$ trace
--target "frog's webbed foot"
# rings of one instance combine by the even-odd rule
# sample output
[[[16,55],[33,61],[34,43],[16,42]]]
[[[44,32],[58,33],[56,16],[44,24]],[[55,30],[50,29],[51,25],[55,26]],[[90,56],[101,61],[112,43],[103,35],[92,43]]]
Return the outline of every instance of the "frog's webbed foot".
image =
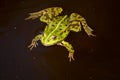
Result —
[[[57,44],[57,45],[64,46],[69,52],[69,53],[68,57],[70,62],[73,60],[75,60],[74,57],[74,51],[72,45],[65,41],[61,41],[63,42]]]
[[[93,31],[93,29],[88,26],[85,20],[83,20],[82,23],[84,29],[88,36],[92,36],[95,37],[97,36],[92,33]]]
[[[94,37],[97,36],[92,33],[93,31],[93,29],[89,27],[85,19],[84,20],[84,16],[83,18],[80,14],[79,17],[81,23],[83,27],[83,28],[87,34],[88,36],[92,36]]]
[[[26,18],[25,19],[25,20],[32,19],[33,20],[39,17],[40,15],[41,17],[41,13],[39,12],[35,12],[33,13],[29,13],[30,16]]]
[[[31,49],[29,50],[31,50],[38,45],[37,41],[34,41],[34,38],[33,40],[29,46],[27,47]]]

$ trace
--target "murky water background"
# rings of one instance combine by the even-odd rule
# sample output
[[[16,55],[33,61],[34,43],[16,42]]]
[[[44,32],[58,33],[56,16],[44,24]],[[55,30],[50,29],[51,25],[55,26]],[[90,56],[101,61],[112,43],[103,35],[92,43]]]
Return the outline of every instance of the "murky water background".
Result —
[[[118,37],[118,30],[116,30],[117,26],[114,26],[118,23],[116,19],[114,24],[113,19],[117,15],[114,10],[117,10],[113,4],[115,2],[111,2],[107,0],[99,0],[101,1],[93,0],[50,0],[39,0],[27,1],[27,0],[7,1],[3,0],[5,1],[1,1],[1,5],[0,18],[1,18],[0,27],[0,61],[1,69],[0,67],[1,76],[1,80],[115,80],[119,79],[118,73],[119,73],[118,67],[119,69],[119,48],[117,47],[119,39],[115,38]],[[69,64],[68,57],[67,59],[68,54],[67,50],[63,47],[54,45],[55,46],[47,47],[43,46],[39,41],[39,47],[35,48],[31,51],[26,47],[30,44],[30,43],[33,37],[39,33],[44,30],[44,28],[45,24],[41,22],[37,19],[33,21],[31,20],[27,21],[23,20],[28,16],[28,13],[38,11],[49,7],[53,7],[54,6],[58,6],[62,7],[64,11],[61,15],[65,15],[66,14],[70,15],[73,11],[74,12],[78,13],[85,17],[89,26],[94,29],[94,34],[98,35],[97,36],[96,38],[92,37],[88,37],[84,31],[83,29],[80,33],[71,32],[69,35],[66,40],[72,44],[75,50],[75,58],[76,60],[70,63]]]

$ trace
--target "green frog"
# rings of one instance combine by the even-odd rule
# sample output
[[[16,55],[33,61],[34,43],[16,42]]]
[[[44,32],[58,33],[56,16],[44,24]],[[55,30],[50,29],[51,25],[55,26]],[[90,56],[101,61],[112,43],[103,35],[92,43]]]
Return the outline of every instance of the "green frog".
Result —
[[[68,50],[69,54],[68,57],[70,62],[72,61],[70,60],[75,60],[74,57],[74,50],[72,46],[69,42],[65,41],[65,39],[68,35],[70,32],[71,31],[77,32],[81,31],[81,27],[83,27],[84,31],[86,32],[88,36],[94,36],[96,35],[92,34],[93,29],[90,28],[87,24],[85,19],[81,15],[77,13],[73,13],[69,16],[67,15],[59,16],[59,14],[64,10],[60,7],[49,7],[51,8],[47,8],[37,12],[31,13],[28,15],[30,16],[25,19],[25,20],[32,19],[40,18],[40,22],[41,21],[46,23],[46,26],[44,30],[43,34],[39,34],[35,36],[35,37],[32,41],[30,45],[27,47],[31,50],[38,45],[37,41],[40,40],[43,45],[46,46],[59,45],[64,47]]]

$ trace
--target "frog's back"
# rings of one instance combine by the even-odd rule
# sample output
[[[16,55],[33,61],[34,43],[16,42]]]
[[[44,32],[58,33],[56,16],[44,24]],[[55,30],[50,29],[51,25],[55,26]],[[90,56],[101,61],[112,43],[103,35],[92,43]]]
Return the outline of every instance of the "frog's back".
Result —
[[[47,36],[55,36],[62,40],[63,39],[67,36],[69,32],[68,29],[68,20],[67,16],[58,16],[54,18],[53,19],[50,24],[47,25],[44,32],[45,32]]]

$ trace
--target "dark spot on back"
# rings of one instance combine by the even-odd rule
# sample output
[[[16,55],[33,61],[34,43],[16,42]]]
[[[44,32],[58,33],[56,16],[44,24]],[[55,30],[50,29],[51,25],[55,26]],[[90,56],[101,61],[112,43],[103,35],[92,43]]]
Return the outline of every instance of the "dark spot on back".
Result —
[[[62,32],[59,34],[62,35],[64,33]]]
[[[58,30],[63,30],[61,28]]]
[[[70,26],[75,27],[75,26],[79,26],[79,24],[70,24]]]

